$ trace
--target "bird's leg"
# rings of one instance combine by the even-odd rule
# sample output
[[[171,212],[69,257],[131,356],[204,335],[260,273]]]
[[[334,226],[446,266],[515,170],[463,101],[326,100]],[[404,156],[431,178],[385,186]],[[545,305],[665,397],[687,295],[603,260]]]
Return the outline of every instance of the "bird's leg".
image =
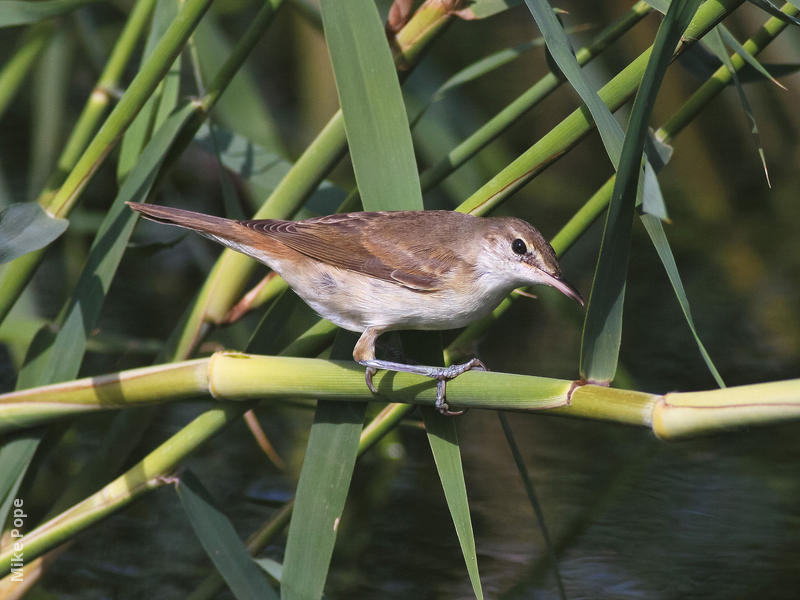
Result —
[[[354,347],[353,356],[355,361],[362,365],[366,366],[365,375],[365,379],[367,387],[372,393],[377,394],[377,389],[373,386],[372,378],[378,368],[365,364],[369,361],[375,361],[375,343],[377,339],[384,330],[373,328],[367,328],[362,334]]]
[[[429,377],[438,381],[435,407],[440,414],[452,416],[463,414],[464,411],[450,411],[446,401],[446,382],[467,371],[474,369],[487,370],[484,364],[476,358],[461,364],[457,364],[444,367],[420,365],[413,365],[377,359],[375,357],[375,340],[383,331],[369,327],[362,335],[355,346],[353,355],[356,362],[367,368],[365,375],[367,386],[374,393],[378,393],[372,382],[372,377],[377,369],[411,373]]]

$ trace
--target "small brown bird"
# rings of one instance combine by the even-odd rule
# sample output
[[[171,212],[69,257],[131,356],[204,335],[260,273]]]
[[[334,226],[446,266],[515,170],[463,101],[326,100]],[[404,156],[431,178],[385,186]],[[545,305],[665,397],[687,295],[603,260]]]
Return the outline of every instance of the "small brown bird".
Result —
[[[279,220],[232,220],[179,209],[129,202],[129,206],[151,220],[190,229],[233,249],[253,257],[277,272],[311,308],[341,328],[362,333],[352,353],[355,361],[366,367],[366,384],[373,393],[372,375],[379,369],[415,373],[438,380],[436,406],[441,414],[461,414],[449,411],[446,401],[446,381],[472,369],[486,369],[478,359],[445,367],[403,364],[375,358],[375,342],[379,335],[388,330],[441,330],[459,328],[490,313],[514,288],[535,284],[550,285],[583,305],[579,292],[561,279],[556,253],[539,232],[525,221],[510,217],[483,218],[451,211],[362,212],[324,216],[295,222]]]

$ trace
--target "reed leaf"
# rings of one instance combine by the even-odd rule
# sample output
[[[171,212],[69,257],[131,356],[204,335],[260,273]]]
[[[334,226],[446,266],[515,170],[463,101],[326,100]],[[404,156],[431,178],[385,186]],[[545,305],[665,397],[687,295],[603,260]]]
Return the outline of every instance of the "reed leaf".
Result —
[[[723,379],[700,338],[695,325],[687,296],[662,224],[659,220],[650,215],[641,215],[641,220],[660,258],[696,344],[705,363],[717,384],[721,387],[726,387]]]
[[[188,0],[184,5],[179,17],[175,19],[157,46],[151,58],[138,73],[120,100],[92,140],[82,153],[56,194],[43,202],[47,211],[58,218],[67,216],[76,202],[81,192],[130,124],[172,64],[199,20],[207,9],[211,0]],[[0,289],[0,319],[5,317],[41,260],[44,253],[40,250],[20,257],[9,266],[9,270],[4,273],[4,282]]]
[[[420,210],[423,206],[412,142],[407,116],[394,63],[378,13],[373,3],[368,0],[343,3],[325,0],[321,4],[323,24],[336,80],[353,167],[364,207],[368,210]]]
[[[281,597],[285,599],[321,598],[337,533],[354,466],[366,404],[351,402],[341,403],[319,400],[317,406],[299,482],[297,488],[293,514],[289,528],[281,580]]]
[[[737,94],[743,110],[751,125],[751,132],[762,166],[768,187],[770,184],[769,172],[766,161],[764,149],[762,144],[758,126],[754,113],[745,93],[732,62],[725,49],[724,38],[720,25],[708,35],[708,42],[714,52],[731,74],[732,80],[737,91]]]
[[[789,14],[776,4],[770,0],[750,0],[748,1],[757,6],[769,14],[787,23],[788,24],[800,26],[800,19],[794,15]]]
[[[422,410],[423,418],[428,439],[445,496],[456,531],[475,597],[480,600],[484,598],[478,569],[477,554],[470,516],[465,482],[464,478],[459,444],[455,421],[451,418],[438,414],[434,409],[427,407]]]
[[[12,204],[0,212],[0,263],[8,262],[28,253],[44,247],[62,235],[68,226],[68,220],[60,218],[52,217],[36,202]]]
[[[699,1],[691,0],[685,2],[673,0],[666,16],[659,29],[641,86],[636,95],[610,204],[585,320],[581,348],[580,370],[584,379],[595,382],[610,382],[616,370],[621,337],[623,306],[627,273],[632,222],[640,167],[649,118],[655,98],[674,49],[698,7]]]
[[[57,335],[48,327],[42,328],[31,344],[25,364],[20,372],[17,384],[18,388],[74,379],[78,374],[90,333],[94,328],[104,301],[137,219],[124,204],[129,199],[143,199],[148,193],[169,146],[194,109],[190,103],[166,122],[144,152],[141,161],[123,186],[95,240],[85,267],[69,301],[60,314]],[[15,450],[19,443],[0,455],[0,472],[9,473],[7,480],[19,481],[32,458],[38,444],[31,439],[24,444],[24,450]],[[0,495],[8,492],[0,487]]]
[[[278,595],[268,584],[264,575],[250,556],[230,521],[218,507],[198,478],[190,471],[184,471],[176,482],[175,489],[193,529],[209,557],[225,580],[237,599],[242,600],[278,599]]]
[[[449,151],[447,155],[422,173],[420,178],[423,191],[431,188],[462,165],[478,152],[510,127],[527,112],[561,85],[562,79],[553,73],[549,72],[459,144]],[[622,35],[628,31],[650,12],[650,7],[646,2],[640,0],[622,17],[611,25],[603,29],[592,41],[589,45],[578,50],[574,55],[580,66],[587,64]]]

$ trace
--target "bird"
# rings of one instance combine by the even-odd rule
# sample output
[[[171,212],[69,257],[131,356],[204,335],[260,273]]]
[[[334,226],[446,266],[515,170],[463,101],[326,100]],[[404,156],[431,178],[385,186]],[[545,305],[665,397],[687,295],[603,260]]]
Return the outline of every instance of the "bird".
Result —
[[[400,363],[376,358],[375,346],[378,336],[390,330],[443,330],[460,328],[488,314],[511,292],[518,287],[539,284],[550,286],[584,306],[580,293],[562,278],[556,253],[540,232],[526,221],[513,217],[481,217],[448,210],[361,212],[341,213],[295,221],[272,219],[234,220],[181,209],[128,201],[129,207],[152,221],[189,229],[265,264],[279,275],[313,310],[339,327],[361,334],[353,350],[353,359],[365,368],[365,382],[371,393],[378,393],[371,379],[378,369],[419,374],[437,380],[436,409],[443,415],[457,415],[464,411],[451,411],[446,399],[446,382],[471,369],[487,370],[478,358],[444,367]]]

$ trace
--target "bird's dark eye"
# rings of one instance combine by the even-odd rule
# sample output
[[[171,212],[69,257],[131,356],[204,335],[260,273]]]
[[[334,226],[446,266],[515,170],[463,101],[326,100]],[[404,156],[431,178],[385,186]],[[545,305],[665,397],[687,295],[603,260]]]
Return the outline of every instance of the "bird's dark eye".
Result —
[[[521,239],[517,238],[512,243],[512,249],[514,253],[522,255],[526,253],[527,249],[525,242]]]

